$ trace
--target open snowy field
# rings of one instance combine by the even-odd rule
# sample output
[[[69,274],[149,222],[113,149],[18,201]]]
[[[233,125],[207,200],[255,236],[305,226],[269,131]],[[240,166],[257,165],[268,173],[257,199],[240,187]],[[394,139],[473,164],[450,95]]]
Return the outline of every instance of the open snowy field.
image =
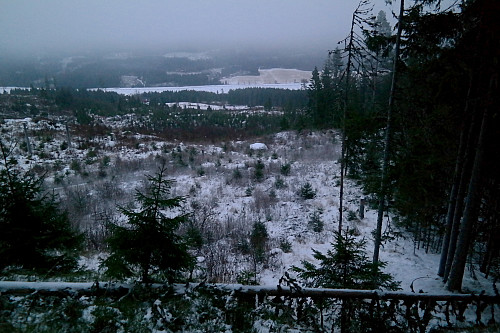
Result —
[[[274,68],[270,69],[259,69],[259,76],[233,76],[221,79],[220,81],[225,84],[247,85],[262,84],[287,84],[294,83],[309,82],[312,76],[311,71],[306,71],[294,69]]]

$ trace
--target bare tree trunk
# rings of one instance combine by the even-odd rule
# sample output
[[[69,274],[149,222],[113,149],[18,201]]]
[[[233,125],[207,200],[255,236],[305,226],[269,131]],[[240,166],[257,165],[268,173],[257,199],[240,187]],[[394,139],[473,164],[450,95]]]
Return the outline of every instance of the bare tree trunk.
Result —
[[[438,275],[442,277],[444,274],[447,258],[453,221],[457,198],[459,185],[458,182],[461,171],[463,160],[463,156],[465,148],[462,148],[465,146],[464,141],[464,131],[462,131],[460,138],[459,150],[456,163],[455,170],[454,178],[451,191],[450,196],[446,218],[446,226],[442,249],[441,254],[440,262],[438,270]]]
[[[27,146],[27,148],[28,153],[31,157],[32,153],[32,149],[31,144],[29,138],[27,127],[26,123],[23,123],[25,137],[25,141]]]
[[[448,208],[446,218],[446,227],[444,236],[438,273],[439,276],[443,277],[445,273],[445,268],[448,256],[448,252],[450,243],[451,233],[453,225],[455,210],[457,203],[457,198],[459,190],[459,180],[461,179],[460,175],[462,174],[463,165],[465,158],[466,150],[465,137],[465,133],[469,132],[466,127],[466,121],[464,121],[460,136],[459,147],[456,162],[452,187],[448,204]],[[465,117],[467,116],[468,104],[467,102],[465,109]],[[468,94],[470,97],[470,86]]]
[[[451,269],[448,277],[447,286],[447,290],[461,290],[461,288],[468,252],[471,241],[473,227],[478,218],[480,203],[479,189],[484,149],[484,139],[487,131],[488,115],[488,109],[487,106],[484,110],[476,153],[466,199],[464,213],[460,226],[459,237],[457,243],[457,248],[453,260]]]
[[[390,144],[392,127],[392,115],[394,107],[394,102],[398,71],[398,66],[400,50],[400,43],[402,31],[402,21],[404,14],[404,0],[400,0],[400,9],[398,21],[398,27],[396,39],[395,51],[393,69],[391,87],[388,106],[386,131],[385,135],[383,160],[381,174],[381,186],[379,196],[379,201],[377,223],[375,235],[373,263],[378,263],[379,259],[379,254],[381,243],[381,238],[383,218],[388,184],[387,172],[389,161]]]
[[[360,199],[359,216],[359,217],[361,220],[364,219],[365,213],[365,205],[366,201],[365,198],[361,198],[363,199]]]
[[[433,227],[429,226],[425,229],[427,229],[426,241],[425,248],[425,252],[427,253],[429,252],[429,248],[431,243],[431,236],[432,228]]]
[[[495,251],[496,244],[494,244],[494,239],[493,235],[494,229],[491,229],[488,235],[487,245],[485,253],[482,259],[482,262],[480,268],[480,272],[484,273],[486,278],[488,278],[490,267],[491,261],[493,257],[493,255]]]
[[[354,32],[354,27],[356,16],[357,11],[361,5],[361,2],[357,8],[352,17],[351,27],[349,41],[347,48],[348,50],[348,58],[346,72],[345,94],[344,99],[344,105],[342,125],[341,150],[341,163],[340,180],[339,203],[339,219],[338,232],[340,235],[342,231],[343,217],[343,208],[344,186],[344,181],[346,166],[346,126],[347,112],[349,97],[349,84],[350,74],[352,62],[353,44]]]
[[[469,128],[469,130],[462,169],[458,186],[458,191],[453,216],[448,247],[448,251],[446,255],[446,259],[443,278],[444,282],[446,282],[451,268],[456,248],[456,244],[458,239],[460,222],[463,214],[464,204],[464,200],[467,192],[472,166],[474,152],[474,148],[477,144],[476,139],[477,138],[476,129],[477,115],[474,113],[472,117],[472,122]]]
[[[67,139],[68,149],[71,150],[71,138],[70,134],[69,127],[68,123],[65,124],[66,130],[66,135]]]
[[[489,223],[488,238],[486,250],[483,256],[482,261],[480,268],[480,272],[484,273],[486,279],[489,276],[492,262],[498,255],[500,246],[499,237],[499,220],[497,212],[500,211],[499,189],[493,192],[497,199],[494,205],[490,209],[489,218]],[[495,183],[489,185],[494,187]],[[498,186],[497,182],[496,186]]]
[[[378,72],[380,52],[377,49],[375,59],[376,57],[375,63],[374,74],[372,82],[372,91],[371,102],[372,108],[375,108],[376,94],[377,90],[377,86]]]

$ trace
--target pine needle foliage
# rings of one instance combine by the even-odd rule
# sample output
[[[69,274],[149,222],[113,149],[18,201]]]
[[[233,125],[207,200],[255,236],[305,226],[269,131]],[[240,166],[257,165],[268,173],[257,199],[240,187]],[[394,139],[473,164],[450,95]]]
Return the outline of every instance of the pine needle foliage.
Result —
[[[252,231],[250,235],[250,243],[252,246],[252,250],[254,259],[257,263],[261,263],[265,260],[265,256],[266,244],[268,240],[269,236],[266,226],[263,222],[259,221],[254,223]]]
[[[176,214],[184,200],[181,196],[169,197],[173,181],[166,179],[166,166],[161,166],[156,176],[147,176],[148,186],[148,193],[136,192],[135,199],[139,209],[118,208],[128,221],[126,225],[111,224],[110,228],[112,233],[108,240],[111,254],[103,263],[107,270],[106,274],[110,277],[121,279],[128,277],[140,277],[141,281],[145,283],[151,282],[152,274],[171,283],[178,277],[179,273],[192,267],[194,261],[188,251],[188,243],[178,232],[180,225],[188,221],[188,214]]]
[[[382,262],[373,263],[368,258],[365,252],[365,239],[358,240],[355,238],[353,230],[346,230],[341,234],[337,232],[332,248],[324,254],[314,249],[313,257],[319,261],[318,265],[302,260],[302,267],[291,267],[296,272],[299,280],[307,287],[317,287],[339,289],[351,289],[372,290],[376,289],[395,290],[399,289],[399,284],[393,280],[392,276],[381,271],[384,266]],[[390,316],[391,310],[383,303],[374,313],[372,304],[363,300],[347,299],[325,300],[317,302],[322,317],[331,318],[333,326],[338,326],[341,332],[376,332],[383,331],[392,326]],[[324,328],[322,319],[320,327]]]
[[[316,196],[316,191],[309,182],[306,182],[306,183],[302,185],[299,191],[299,195],[305,200],[314,199]]]
[[[23,172],[17,168],[17,161],[11,157],[11,152],[5,144],[0,141],[0,152],[1,156],[0,167],[0,271],[13,267],[28,270],[47,275],[72,271],[77,268],[78,255],[82,245],[83,237],[72,228],[67,213],[59,209],[55,196],[45,191],[43,187],[44,178],[29,172]]]
[[[365,251],[366,241],[363,239],[357,241],[353,230],[347,230],[341,234],[336,234],[334,243],[332,243],[332,249],[328,250],[325,254],[313,249],[313,257],[319,262],[318,266],[308,261],[302,261],[302,267],[295,266],[292,268],[307,287],[339,288],[352,289],[362,289],[369,290],[381,288],[388,290],[398,290],[398,283],[393,280],[392,276],[381,271],[385,264],[383,263],[373,264],[368,258]]]

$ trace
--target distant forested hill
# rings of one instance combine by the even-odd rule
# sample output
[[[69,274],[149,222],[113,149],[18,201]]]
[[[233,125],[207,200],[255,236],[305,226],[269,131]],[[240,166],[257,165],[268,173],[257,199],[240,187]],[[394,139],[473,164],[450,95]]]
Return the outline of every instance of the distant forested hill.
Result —
[[[226,51],[202,52],[186,53],[186,52],[146,54],[138,55],[133,53],[93,54],[62,56],[22,56],[15,59],[11,59],[0,56],[0,86],[11,86],[47,88],[65,87],[84,88],[159,86],[181,86],[218,84],[220,78],[231,74],[258,75],[258,68],[273,68],[277,67],[301,69],[310,71],[316,66],[321,66],[324,61],[323,50],[313,53],[285,52],[278,54],[255,51],[247,52]]]

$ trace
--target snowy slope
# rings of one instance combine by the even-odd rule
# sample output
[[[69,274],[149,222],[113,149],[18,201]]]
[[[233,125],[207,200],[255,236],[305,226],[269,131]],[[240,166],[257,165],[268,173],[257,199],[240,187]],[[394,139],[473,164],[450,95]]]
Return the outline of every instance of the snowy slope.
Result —
[[[313,261],[312,248],[323,252],[331,247],[330,243],[338,227],[339,161],[340,148],[337,136],[334,132],[298,134],[294,132],[284,132],[249,142],[239,141],[202,145],[177,142],[165,142],[153,136],[135,136],[138,145],[125,144],[110,136],[95,138],[98,149],[97,161],[107,155],[111,159],[105,178],[92,178],[93,173],[98,173],[99,163],[89,164],[89,150],[78,150],[76,145],[63,151],[58,148],[66,138],[65,127],[60,124],[41,121],[37,123],[25,120],[8,120],[1,126],[6,138],[16,145],[23,141],[22,123],[27,123],[30,132],[53,130],[53,140],[42,145],[40,136],[33,135],[32,144],[36,151],[44,149],[44,158],[36,154],[30,157],[21,149],[13,149],[20,166],[27,169],[47,165],[51,171],[57,165],[59,169],[49,177],[49,184],[65,196],[71,188],[87,191],[87,199],[95,204],[95,209],[112,207],[118,199],[114,198],[104,206],[99,190],[101,185],[111,180],[124,201],[135,187],[141,186],[144,174],[154,173],[161,157],[169,161],[169,177],[176,179],[172,194],[187,196],[187,209],[196,209],[197,217],[206,219],[205,230],[213,233],[214,243],[207,249],[200,250],[197,254],[201,265],[215,264],[220,271],[219,282],[234,282],[239,272],[253,268],[249,258],[234,251],[235,244],[247,236],[256,220],[264,222],[270,235],[268,264],[259,268],[258,275],[261,285],[276,285],[280,277],[293,265],[299,265],[302,260]],[[436,273],[440,254],[426,253],[423,249],[415,250],[410,235],[385,243],[379,257],[388,264],[385,271],[393,275],[404,291],[410,291],[412,283],[415,291],[446,293],[445,287]],[[367,239],[367,257],[371,258],[373,243],[371,234],[376,225],[376,210],[368,210],[361,221],[357,215],[359,202],[363,195],[359,187],[348,179],[345,190],[345,216],[352,216],[345,222],[344,227],[357,230],[358,237]],[[491,282],[485,280],[479,273],[476,280],[467,272],[463,282],[464,291],[493,293]],[[315,232],[307,225],[310,215],[319,209],[323,210],[321,217],[325,227],[322,232]],[[174,151],[186,154],[197,151],[187,166],[179,167],[171,157]],[[317,193],[314,199],[304,200],[296,193],[305,182],[310,183]],[[81,160],[91,175],[84,179],[68,166],[72,160]],[[263,180],[256,181],[253,177],[257,159],[265,164]],[[291,172],[289,176],[280,175],[280,166],[291,164]],[[269,149],[254,151],[250,148],[252,143],[264,143]],[[97,269],[95,256],[83,260],[91,268]],[[291,242],[291,252],[285,253],[280,246],[285,241]],[[64,183],[54,183],[54,174],[64,174]],[[79,218],[81,223],[92,222],[91,214]],[[284,187],[276,187],[277,180],[282,180]],[[240,171],[240,178],[235,178],[235,170]]]

